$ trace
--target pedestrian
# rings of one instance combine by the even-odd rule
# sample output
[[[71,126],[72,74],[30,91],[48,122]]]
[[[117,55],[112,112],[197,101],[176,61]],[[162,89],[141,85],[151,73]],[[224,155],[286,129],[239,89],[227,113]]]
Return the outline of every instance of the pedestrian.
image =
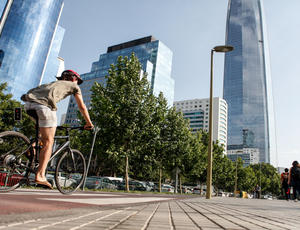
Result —
[[[88,111],[84,103],[79,85],[83,82],[79,74],[72,70],[65,70],[60,77],[57,77],[58,81],[53,82],[39,86],[30,90],[20,98],[25,102],[25,110],[35,110],[38,117],[38,122],[40,131],[41,139],[43,146],[40,152],[39,159],[39,166],[36,173],[35,182],[37,184],[46,186],[52,188],[51,184],[47,180],[45,174],[46,168],[52,152],[52,147],[57,124],[56,111],[57,110],[56,103],[70,95],[74,95],[77,105],[86,122],[84,129],[92,129],[93,125],[90,119]]]
[[[254,198],[260,199],[260,193],[261,189],[259,185],[257,184],[254,189]]]
[[[291,185],[291,189],[293,192],[293,197],[295,201],[298,201],[299,197],[300,189],[300,166],[297,160],[292,163],[292,166],[289,171],[288,183],[290,187]]]
[[[289,169],[287,168],[285,168],[284,172],[281,173],[281,187],[283,198],[284,196],[286,200],[289,200],[290,198],[288,181],[289,173]]]

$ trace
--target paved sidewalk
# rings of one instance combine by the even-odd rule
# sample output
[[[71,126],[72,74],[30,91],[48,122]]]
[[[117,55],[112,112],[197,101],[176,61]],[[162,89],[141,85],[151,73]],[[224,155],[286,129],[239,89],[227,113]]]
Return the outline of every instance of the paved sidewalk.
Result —
[[[131,230],[140,229],[156,230],[171,229],[182,229],[186,230],[201,229],[205,230],[220,229],[252,229],[256,230],[265,229],[300,229],[300,202],[287,201],[281,200],[263,200],[215,197],[210,200],[191,196],[193,198],[185,199],[180,199],[138,204],[124,204],[117,206],[95,206],[80,208],[69,210],[60,210],[52,213],[46,212],[42,215],[35,217],[32,215],[16,215],[16,219],[7,218],[5,221],[5,215],[0,215],[0,229],[10,230],[45,229],[83,229],[87,230],[100,229],[127,229]]]

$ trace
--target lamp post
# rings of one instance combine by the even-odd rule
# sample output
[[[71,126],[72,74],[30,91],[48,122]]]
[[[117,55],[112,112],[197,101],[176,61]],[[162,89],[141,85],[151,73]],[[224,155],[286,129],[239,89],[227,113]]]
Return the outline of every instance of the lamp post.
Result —
[[[207,182],[206,199],[211,199],[211,195],[212,177],[212,153],[213,145],[212,141],[213,121],[213,53],[216,52],[223,52],[223,53],[232,51],[234,48],[231,46],[215,46],[211,51],[211,60],[210,79],[210,97],[209,116],[209,134],[208,153],[208,157],[207,176]]]

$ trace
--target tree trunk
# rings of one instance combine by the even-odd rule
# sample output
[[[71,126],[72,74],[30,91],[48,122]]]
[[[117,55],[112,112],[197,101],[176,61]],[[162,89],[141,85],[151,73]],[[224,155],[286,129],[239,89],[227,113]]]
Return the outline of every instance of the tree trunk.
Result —
[[[161,182],[162,174],[162,170],[163,169],[159,168],[159,191],[161,194]]]
[[[180,190],[180,194],[182,194],[182,187],[181,174],[179,174],[179,182]]]
[[[179,171],[178,167],[176,167],[175,172],[175,189],[174,193],[177,193],[178,183],[178,177]]]
[[[125,189],[128,193],[129,192],[129,188],[128,173],[128,156],[126,156],[125,159]]]

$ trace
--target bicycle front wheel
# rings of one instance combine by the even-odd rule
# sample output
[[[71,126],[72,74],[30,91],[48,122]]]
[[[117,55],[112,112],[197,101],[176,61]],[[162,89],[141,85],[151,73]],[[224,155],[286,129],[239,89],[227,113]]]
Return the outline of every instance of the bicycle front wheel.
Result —
[[[64,194],[69,194],[75,191],[82,185],[84,178],[85,173],[86,171],[86,167],[85,160],[83,155],[80,151],[76,150],[66,149],[65,152],[58,161],[55,174],[55,178],[56,186],[59,191]]]
[[[0,133],[0,192],[6,192],[11,191],[15,189],[20,186],[21,182],[27,179],[28,172],[29,160],[26,156],[26,152],[29,151],[30,146],[30,142],[28,138],[22,134],[14,131],[6,131]]]

